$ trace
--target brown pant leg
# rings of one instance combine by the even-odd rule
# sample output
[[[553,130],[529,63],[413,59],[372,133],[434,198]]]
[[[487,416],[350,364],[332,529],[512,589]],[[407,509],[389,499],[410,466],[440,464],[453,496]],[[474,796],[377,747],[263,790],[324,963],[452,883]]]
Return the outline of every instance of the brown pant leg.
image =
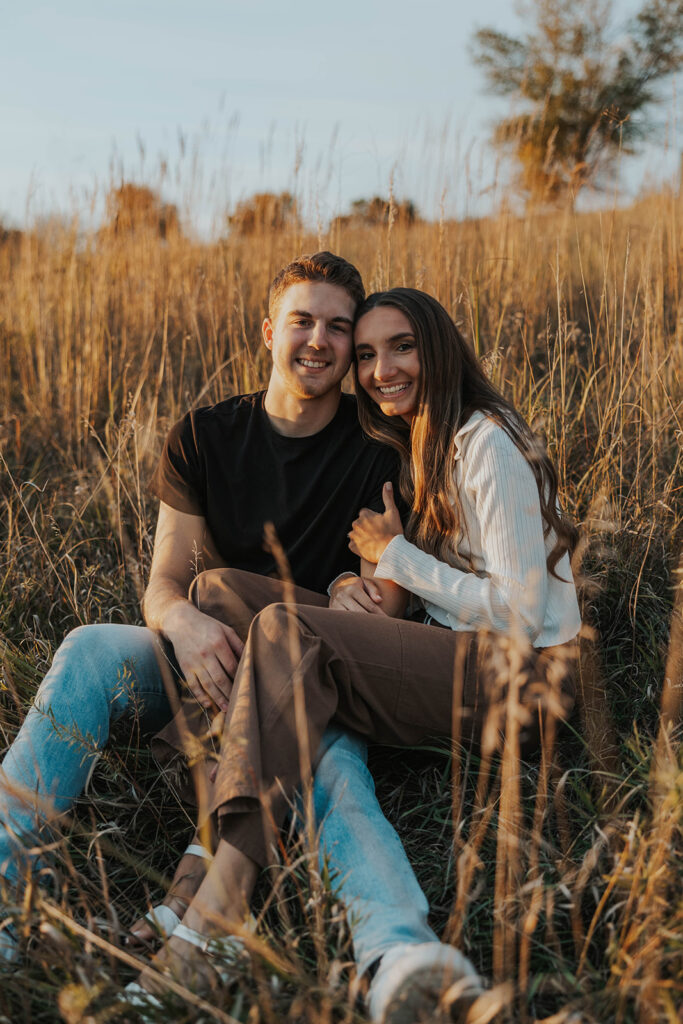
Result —
[[[454,637],[453,632],[379,616],[278,603],[259,612],[252,625],[237,675],[224,732],[213,806],[220,814],[219,834],[261,865],[267,862],[267,850],[273,827],[279,827],[300,777],[300,750],[295,699],[297,685],[305,700],[304,738],[311,755],[317,751],[325,729],[331,719],[373,741],[410,744],[436,732],[450,733],[450,718]],[[401,695],[414,683],[424,691],[429,683],[432,699],[424,705],[429,712],[416,723],[400,713]],[[419,680],[407,678],[404,663],[411,665],[414,659],[403,657],[406,650],[422,648]],[[444,708],[449,716],[444,727]]]
[[[207,774],[213,766],[220,736],[213,733],[213,715],[188,694],[183,697],[173,718],[152,740],[152,748],[157,761],[166,769],[172,768],[178,776],[177,783],[185,800],[204,806],[211,798],[212,787]],[[192,583],[189,596],[199,609],[233,627],[242,640],[246,639],[252,620],[259,611],[272,603],[285,600],[288,592],[281,581],[230,567],[203,571]],[[327,606],[328,600],[326,596],[300,588],[294,588],[294,596],[298,603]],[[187,785],[183,777],[186,761],[193,771],[193,782]],[[204,765],[208,757],[209,766]]]
[[[304,696],[306,740],[309,752],[315,752],[331,719],[375,742],[415,744],[433,734],[476,735],[498,698],[504,700],[507,672],[511,667],[518,677],[521,710],[532,722],[542,704],[539,673],[523,674],[524,658],[511,655],[510,641],[488,637],[477,645],[473,636],[411,622],[315,607],[289,606],[279,603],[265,608],[253,621],[238,672],[224,731],[213,808],[219,812],[221,835],[261,865],[267,862],[267,844],[287,811],[288,799],[298,782],[300,754],[294,696],[297,684]],[[496,735],[504,723],[504,713],[493,724]],[[211,613],[221,618],[220,608],[212,606]],[[534,654],[526,654],[526,661],[534,664]]]

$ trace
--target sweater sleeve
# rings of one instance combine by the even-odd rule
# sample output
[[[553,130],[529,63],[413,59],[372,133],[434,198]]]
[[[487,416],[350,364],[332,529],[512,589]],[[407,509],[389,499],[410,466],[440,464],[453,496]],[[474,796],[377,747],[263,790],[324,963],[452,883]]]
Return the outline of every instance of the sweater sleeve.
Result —
[[[484,567],[480,573],[462,571],[421,550],[402,536],[394,537],[380,558],[375,576],[393,580],[447,613],[452,628],[460,630],[490,629],[505,632],[520,628],[533,644],[543,627],[548,587],[544,534],[537,485],[529,464],[502,428],[489,421],[485,429],[474,434],[463,455],[460,491],[474,511],[480,536]]]

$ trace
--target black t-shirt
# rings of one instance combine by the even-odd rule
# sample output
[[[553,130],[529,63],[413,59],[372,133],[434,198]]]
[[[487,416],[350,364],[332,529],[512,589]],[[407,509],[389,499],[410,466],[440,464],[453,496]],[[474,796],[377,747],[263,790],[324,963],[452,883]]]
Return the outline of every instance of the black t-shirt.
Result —
[[[277,575],[276,559],[264,546],[264,524],[272,522],[288,560],[294,581],[300,586],[323,593],[333,578],[345,570],[359,571],[358,559],[348,550],[348,532],[361,507],[382,511],[382,484],[391,479],[397,495],[398,456],[387,447],[368,440],[360,431],[354,396],[342,395],[339,408],[331,422],[318,433],[307,437],[285,437],[274,430],[264,408],[265,392],[233,398],[190,412],[171,429],[150,487],[153,493],[176,510],[205,517],[211,537],[203,555],[204,568],[225,565],[265,575]]]

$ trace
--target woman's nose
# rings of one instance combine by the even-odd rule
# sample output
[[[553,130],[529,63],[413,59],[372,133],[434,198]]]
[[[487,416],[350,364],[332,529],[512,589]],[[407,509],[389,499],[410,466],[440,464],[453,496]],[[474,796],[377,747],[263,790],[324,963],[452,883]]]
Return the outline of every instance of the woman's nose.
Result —
[[[395,367],[393,359],[388,355],[378,356],[375,365],[375,378],[382,380],[390,379],[395,373]]]

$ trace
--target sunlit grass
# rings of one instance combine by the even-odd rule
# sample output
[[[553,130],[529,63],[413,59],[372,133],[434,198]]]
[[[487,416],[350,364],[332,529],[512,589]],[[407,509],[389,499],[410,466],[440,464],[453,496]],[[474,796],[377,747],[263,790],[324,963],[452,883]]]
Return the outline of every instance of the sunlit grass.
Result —
[[[501,844],[498,766],[482,775],[476,758],[453,762],[448,752],[373,751],[371,763],[384,808],[401,835],[431,904],[434,927],[462,946],[486,975],[517,985],[510,1020],[674,1022],[681,997],[680,817],[683,777],[677,740],[681,694],[680,578],[676,572],[681,536],[681,275],[678,244],[681,198],[665,191],[620,211],[497,216],[468,222],[332,226],[329,235],[297,227],[200,245],[177,232],[163,241],[152,228],[82,235],[77,221],[32,232],[0,251],[0,412],[2,524],[0,539],[0,743],[8,746],[64,632],[85,621],[140,621],[139,600],[151,553],[156,506],[145,488],[168,426],[188,408],[264,385],[269,367],[259,336],[269,282],[277,269],[299,252],[329,247],[357,263],[369,289],[413,285],[434,293],[455,316],[504,391],[546,436],[560,475],[563,500],[582,530],[575,566],[581,584],[585,625],[578,710],[549,753],[522,769],[520,802],[502,812],[518,831],[514,871]],[[191,832],[192,814],[158,773],[138,735],[120,728],[55,852],[56,870],[9,911],[31,943],[25,967],[0,983],[0,1010],[9,1021],[105,1020],[118,987],[135,973],[121,942],[126,927],[160,892]],[[247,1021],[354,1019],[352,955],[338,897],[319,879],[314,858],[295,848],[273,894],[264,879],[257,902],[264,945],[237,988],[214,1011]],[[679,616],[669,642],[676,586]]]

